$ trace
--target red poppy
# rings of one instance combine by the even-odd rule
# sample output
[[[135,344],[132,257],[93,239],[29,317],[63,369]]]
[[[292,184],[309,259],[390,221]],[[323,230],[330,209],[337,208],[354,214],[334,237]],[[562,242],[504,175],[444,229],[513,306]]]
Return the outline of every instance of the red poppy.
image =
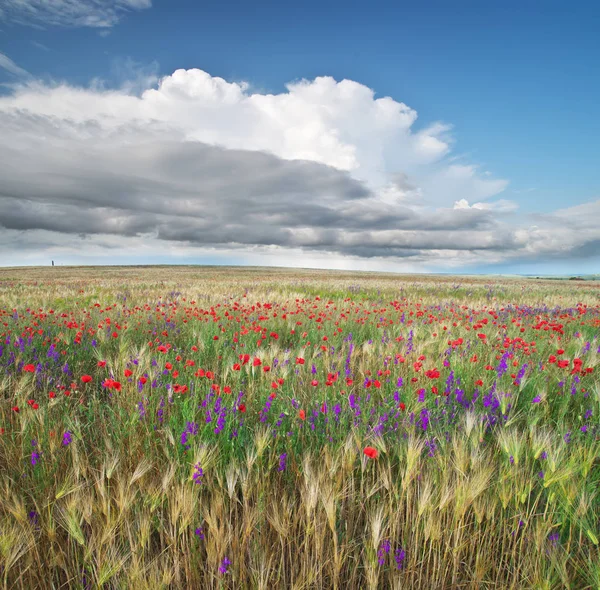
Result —
[[[247,412],[246,411],[246,407],[245,404],[240,404],[238,408],[239,411],[243,413]]]
[[[305,363],[305,359],[301,357],[297,357],[296,360],[296,364],[304,365]]]
[[[298,415],[301,420],[305,420],[306,419],[306,415],[304,410],[302,409],[300,409]]]
[[[366,448],[365,446],[363,453],[367,456],[372,459],[376,459],[378,455],[378,450],[372,447],[368,446]]]
[[[32,373],[35,372],[35,366],[32,364],[28,364],[23,367],[23,371]]]
[[[81,377],[81,381],[84,383],[89,383],[92,381],[92,377],[89,375],[84,375]]]
[[[124,374],[125,377],[129,377],[134,373],[129,369],[125,369]]]

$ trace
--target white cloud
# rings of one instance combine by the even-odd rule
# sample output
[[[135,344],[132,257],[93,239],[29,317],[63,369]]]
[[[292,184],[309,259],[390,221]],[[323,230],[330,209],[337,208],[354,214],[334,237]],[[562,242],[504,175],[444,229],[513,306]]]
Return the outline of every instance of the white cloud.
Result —
[[[518,204],[513,201],[502,199],[495,201],[481,202],[477,202],[472,205],[464,198],[454,203],[454,209],[476,209],[486,211],[494,211],[500,213],[508,213],[516,211],[518,208]]]
[[[28,78],[31,76],[29,72],[22,68],[17,65],[14,61],[4,54],[0,52],[0,68],[2,68],[14,75],[23,78]]]
[[[387,97],[375,99],[373,90],[349,79],[336,82],[332,77],[319,77],[312,81],[304,80],[288,84],[287,91],[277,95],[250,93],[248,84],[226,81],[200,70],[177,70],[161,80],[157,88],[150,88],[138,96],[117,92],[100,92],[60,85],[52,88],[38,84],[18,90],[4,106],[19,105],[41,115],[72,119],[79,122],[94,119],[105,128],[115,128],[130,120],[159,121],[183,131],[186,138],[232,149],[263,150],[285,159],[306,159],[349,171],[354,178],[368,182],[372,188],[384,188],[394,175],[401,175],[424,189],[423,196],[433,205],[451,205],[456,199],[481,200],[501,192],[507,181],[481,177],[474,167],[444,164],[443,156],[450,151],[449,127],[438,123],[418,131],[412,131],[418,115],[411,107]]]
[[[38,28],[57,27],[80,27],[107,28],[116,25],[125,14],[132,10],[139,10],[151,8],[152,0],[3,0],[4,7],[0,13],[0,18],[19,24]]]

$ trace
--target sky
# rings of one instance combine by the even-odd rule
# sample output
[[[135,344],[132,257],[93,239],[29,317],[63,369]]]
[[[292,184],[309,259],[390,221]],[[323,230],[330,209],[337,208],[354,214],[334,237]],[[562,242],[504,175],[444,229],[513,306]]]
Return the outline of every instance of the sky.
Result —
[[[600,272],[600,74],[600,4],[593,2],[356,2],[340,1],[199,3],[191,0],[0,0],[0,266],[95,264],[219,264],[312,267],[379,271],[526,274],[579,274]]]

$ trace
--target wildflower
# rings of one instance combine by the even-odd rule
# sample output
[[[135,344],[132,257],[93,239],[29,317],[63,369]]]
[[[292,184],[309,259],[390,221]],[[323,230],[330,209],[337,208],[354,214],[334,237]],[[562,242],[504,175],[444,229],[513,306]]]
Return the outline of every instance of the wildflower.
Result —
[[[285,470],[286,468],[286,463],[287,453],[284,453],[280,455],[279,460],[279,464],[278,471],[281,472]]]
[[[63,435],[63,440],[62,442],[63,446],[68,446],[72,441],[72,433],[69,431],[65,431]]]
[[[394,558],[396,562],[398,570],[402,569],[404,560],[406,555],[406,554],[405,550],[400,547],[395,551]]]
[[[33,373],[35,370],[35,366],[32,364],[27,364],[23,366],[23,371],[25,372],[29,372]]]
[[[38,462],[40,455],[35,449],[32,453],[31,458],[31,466],[35,466]],[[32,439],[31,443],[32,447],[37,448],[37,441]]]
[[[92,377],[89,375],[84,375],[81,377],[81,381],[84,383],[89,383],[92,381]]]
[[[300,409],[298,413],[298,415],[301,420],[305,420],[306,419],[306,415],[304,410],[302,409]]]
[[[378,455],[378,450],[372,447],[368,446],[364,448],[363,453],[368,457],[372,459],[376,459]]]
[[[199,539],[200,540],[204,540],[205,538],[204,532],[202,527],[197,527],[194,532],[194,533]]]
[[[228,570],[228,566],[231,564],[230,560],[226,557],[225,556],[219,568],[219,573],[222,574],[226,574]]]
[[[384,540],[381,544],[377,554],[378,558],[378,562],[380,566],[383,566],[385,562],[385,558],[386,556],[389,552],[391,548],[391,545],[389,540]]]
[[[193,479],[195,484],[199,485],[203,484],[202,479],[204,475],[203,469],[201,468],[199,463],[198,463],[194,466]]]

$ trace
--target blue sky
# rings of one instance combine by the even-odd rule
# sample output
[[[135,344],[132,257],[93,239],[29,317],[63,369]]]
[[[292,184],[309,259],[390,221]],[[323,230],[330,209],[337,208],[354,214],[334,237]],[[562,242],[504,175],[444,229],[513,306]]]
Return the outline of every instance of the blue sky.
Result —
[[[440,122],[447,127],[433,134],[449,146],[436,160],[435,168],[405,167],[387,143],[385,161],[389,178],[410,168],[409,185],[422,187],[427,212],[405,195],[398,197],[400,206],[418,209],[414,230],[407,221],[398,231],[440,232],[440,228],[424,228],[420,217],[436,216],[439,208],[452,208],[461,195],[451,190],[445,202],[442,185],[428,181],[445,165],[473,166],[479,177],[504,180],[503,190],[479,198],[482,203],[506,202],[492,219],[476,219],[479,230],[506,236],[509,228],[535,232],[534,244],[520,234],[507,239],[509,245],[475,243],[467,258],[451,250],[446,241],[424,240],[418,257],[404,249],[385,257],[383,233],[370,253],[358,247],[360,235],[342,248],[337,240],[311,238],[309,256],[302,241],[268,243],[264,238],[249,239],[227,251],[227,243],[187,241],[178,243],[172,257],[187,261],[242,261],[286,264],[300,256],[316,266],[327,264],[332,240],[340,267],[386,267],[433,270],[453,269],[470,271],[534,272],[537,267],[549,272],[593,272],[599,268],[596,245],[600,239],[584,219],[600,211],[599,141],[600,119],[597,114],[600,7],[597,3],[533,2],[445,2],[401,3],[394,2],[200,3],[189,0],[131,0],[91,2],[35,0],[9,0],[1,4],[0,27],[0,82],[5,114],[28,111],[41,115],[30,86],[28,97],[18,86],[36,83],[51,88],[57,85],[90,93],[111,90],[139,96],[176,71],[197,69],[229,83],[247,83],[246,94],[285,96],[289,82],[328,76],[338,82],[347,79],[373,90],[375,99],[388,96],[419,114],[409,129],[412,136]],[[206,136],[199,132],[194,139],[232,149],[265,150],[287,161],[306,158],[306,151],[279,150],[267,143],[221,140],[218,131]],[[553,248],[542,246],[544,230],[554,239],[565,215],[580,241],[567,237]],[[133,230],[123,236],[127,240],[148,240],[131,262],[160,256],[149,244],[156,236],[141,237]],[[0,209],[0,226],[24,239],[26,232],[58,233],[53,229],[3,222]],[[47,244],[66,260],[80,260],[71,234],[66,245],[54,239]],[[6,247],[7,259],[30,264],[41,260],[39,251],[17,256]],[[348,167],[316,155],[308,158],[363,179]],[[41,194],[31,202],[58,216],[60,212]],[[111,260],[98,242],[91,260]],[[92,242],[106,234],[99,228],[79,237]],[[376,194],[383,184],[370,179],[369,190]],[[471,208],[476,197],[465,187],[465,198]],[[28,196],[17,190],[9,198]],[[238,116],[253,117],[246,108]],[[340,136],[355,136],[347,128]],[[280,258],[271,248],[283,248]],[[98,113],[85,116],[98,122]],[[458,223],[459,231],[466,231],[467,225]],[[539,219],[558,211],[552,219]],[[382,232],[378,224],[369,231]],[[58,116],[44,110],[44,117]]]

